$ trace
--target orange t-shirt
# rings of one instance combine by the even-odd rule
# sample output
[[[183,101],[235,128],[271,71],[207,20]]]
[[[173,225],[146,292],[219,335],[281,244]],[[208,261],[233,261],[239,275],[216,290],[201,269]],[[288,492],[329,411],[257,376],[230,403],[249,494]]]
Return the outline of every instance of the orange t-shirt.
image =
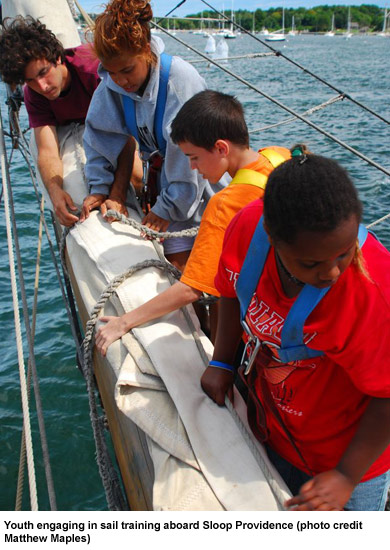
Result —
[[[189,286],[206,293],[216,296],[220,295],[214,284],[214,279],[217,273],[219,260],[222,249],[225,230],[236,213],[249,203],[263,197],[264,189],[251,184],[240,183],[238,184],[230,184],[224,189],[217,193],[210,199],[202,217],[197,237],[180,280]],[[243,168],[259,172],[268,177],[274,168],[270,161],[264,156],[260,154],[258,159]],[[290,158],[290,153],[287,149],[279,147],[268,147],[279,153],[286,159]]]

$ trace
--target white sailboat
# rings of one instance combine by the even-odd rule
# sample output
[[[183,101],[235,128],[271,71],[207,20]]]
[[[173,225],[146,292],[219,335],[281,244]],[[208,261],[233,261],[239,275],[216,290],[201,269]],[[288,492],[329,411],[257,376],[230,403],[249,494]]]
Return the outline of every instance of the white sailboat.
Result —
[[[389,16],[388,12],[387,11],[387,7],[385,7],[384,17],[383,24],[382,32],[378,33],[378,36],[386,37],[390,37],[390,33],[386,31],[387,25],[387,19]]]
[[[326,33],[325,32],[325,36],[332,37],[335,35],[334,29],[335,17],[333,12],[332,17],[332,19],[331,30]]]
[[[295,18],[296,17],[292,16],[292,24],[291,29],[288,34],[290,35],[288,36],[294,36],[298,33],[296,33],[295,22]]]
[[[233,1],[232,4],[231,17],[232,21],[230,25],[230,29],[226,31],[225,35],[224,36],[225,39],[234,39],[237,37],[234,31],[234,12]]]
[[[347,29],[346,33],[344,35],[345,38],[348,39],[352,37],[351,26],[351,19],[350,6],[348,9],[348,14]]]
[[[284,9],[283,7],[282,16],[282,28],[279,30],[265,35],[265,40],[268,41],[283,41],[286,39],[285,34],[285,22],[284,13]]]
[[[210,34],[206,32],[203,27],[203,12],[202,10],[200,23],[200,27],[198,30],[194,31],[193,32],[194,35],[199,35],[204,37],[208,37],[209,35]]]

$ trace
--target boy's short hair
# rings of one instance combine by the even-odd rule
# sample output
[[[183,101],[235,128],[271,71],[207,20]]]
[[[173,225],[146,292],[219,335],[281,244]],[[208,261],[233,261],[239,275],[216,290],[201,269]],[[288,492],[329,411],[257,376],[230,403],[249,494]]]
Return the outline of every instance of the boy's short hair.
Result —
[[[196,146],[204,148],[211,151],[217,140],[222,139],[230,140],[233,144],[247,148],[249,147],[249,136],[242,105],[239,101],[232,96],[213,90],[205,90],[196,94],[185,103],[177,114],[171,125],[171,138],[174,143],[188,142]]]
[[[19,16],[14,19],[9,18],[5,18],[1,26],[0,37],[0,74],[4,82],[11,84],[23,84],[25,80],[25,71],[26,67],[31,61],[39,59],[45,59],[49,62],[55,64],[60,56],[62,63],[65,59],[65,51],[61,43],[56,37],[44,24],[30,16],[25,17]]]

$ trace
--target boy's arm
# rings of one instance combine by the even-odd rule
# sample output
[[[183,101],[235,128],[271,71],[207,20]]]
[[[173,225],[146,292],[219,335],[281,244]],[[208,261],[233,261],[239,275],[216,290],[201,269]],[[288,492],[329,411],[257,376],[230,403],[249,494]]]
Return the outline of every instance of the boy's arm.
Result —
[[[59,154],[59,147],[57,133],[55,126],[41,126],[34,129],[35,138],[38,152],[37,163],[41,178],[49,194],[56,215],[63,226],[72,226],[79,218],[71,213],[69,209],[75,211],[77,210],[70,195],[63,190],[63,164]]]
[[[354,437],[351,441],[335,469],[319,474],[302,486],[299,494],[286,502],[286,506],[294,506],[296,510],[342,510],[349,499],[354,488],[360,481],[364,474],[373,463],[384,451],[390,443],[390,398],[377,398],[373,397],[366,408]]]
[[[100,320],[106,323],[97,330],[95,341],[98,350],[103,356],[106,355],[108,346],[119,338],[131,329],[167,314],[199,299],[201,292],[179,281],[141,306],[119,317],[111,317],[113,316],[102,317]]]
[[[213,360],[232,365],[234,361],[237,350],[243,331],[240,321],[240,306],[237,298],[231,298],[221,297],[219,303],[218,321],[216,338],[213,356]],[[201,385],[206,394],[219,405],[224,405],[226,393],[231,400],[233,396],[232,390],[234,380],[233,373],[216,367],[208,366],[202,376],[201,381]]]

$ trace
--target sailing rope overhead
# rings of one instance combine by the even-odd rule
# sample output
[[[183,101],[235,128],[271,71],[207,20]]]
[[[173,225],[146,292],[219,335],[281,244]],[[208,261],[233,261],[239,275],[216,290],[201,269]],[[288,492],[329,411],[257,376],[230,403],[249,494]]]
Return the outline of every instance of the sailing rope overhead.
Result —
[[[270,101],[313,128],[317,131],[357,156],[369,164],[373,166],[387,175],[390,176],[390,170],[383,167],[373,160],[352,147],[324,129],[282,103],[259,88],[228,69],[203,53],[174,35],[171,35],[166,29],[155,23],[152,24],[162,32],[202,57],[249,88],[255,91]]]
[[[358,106],[384,122],[390,125],[390,121],[355,99],[347,93],[339,89],[335,86],[324,79],[290,58],[279,50],[274,49],[271,45],[254,35],[235,21],[231,19],[223,13],[219,11],[211,5],[205,0],[200,1],[220,16],[249,36],[266,47],[272,50],[276,55],[281,57],[301,70],[345,97]]]
[[[276,56],[276,53],[270,52],[267,52],[263,53],[253,53],[242,55],[225,57],[223,58],[214,58],[215,61],[220,61],[229,60],[229,61],[241,59],[246,58],[246,59],[259,58],[265,57]],[[187,61],[191,63],[192,64],[206,62],[206,60],[200,59],[188,59]]]
[[[301,114],[303,115],[310,115],[336,102],[344,99],[344,95],[338,95],[321,104],[311,108]],[[290,124],[298,119],[295,117],[288,117],[290,118],[253,130],[249,131],[249,134],[257,133],[286,124]]]

